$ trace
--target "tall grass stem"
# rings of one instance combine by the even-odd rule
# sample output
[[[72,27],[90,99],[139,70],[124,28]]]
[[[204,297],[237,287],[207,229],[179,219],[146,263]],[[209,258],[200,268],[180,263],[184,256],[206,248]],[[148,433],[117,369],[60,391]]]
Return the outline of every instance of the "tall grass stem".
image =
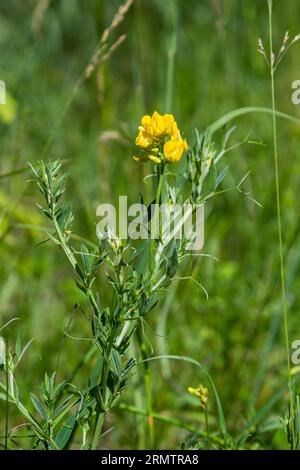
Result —
[[[275,92],[275,80],[274,75],[275,71],[274,67],[275,57],[273,51],[273,41],[272,18],[272,0],[268,0],[269,20],[269,31],[270,53],[270,71],[271,85],[272,107],[273,143],[275,177],[276,191],[277,221],[278,223],[278,241],[279,247],[280,267],[281,289],[283,316],[283,323],[287,366],[290,407],[291,416],[293,416],[293,410],[291,405],[292,395],[291,366],[290,362],[289,343],[288,320],[288,312],[286,292],[285,281],[284,258],[283,253],[282,227],[281,210],[280,184],[279,177],[278,150],[277,125]],[[293,441],[294,439],[294,429],[293,431]],[[293,418],[291,420],[293,424]]]

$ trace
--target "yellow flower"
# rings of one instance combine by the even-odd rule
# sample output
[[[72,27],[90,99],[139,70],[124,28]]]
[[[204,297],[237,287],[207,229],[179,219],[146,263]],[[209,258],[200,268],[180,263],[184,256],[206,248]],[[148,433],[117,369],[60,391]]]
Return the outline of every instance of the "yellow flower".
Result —
[[[176,162],[180,160],[183,153],[188,150],[188,146],[186,140],[178,139],[176,140],[170,140],[165,143],[163,148],[165,157],[167,162]]]
[[[164,162],[171,163],[179,161],[181,158],[183,153],[188,150],[188,145],[186,140],[182,138],[173,115],[171,114],[160,115],[156,110],[152,116],[148,115],[144,115],[141,120],[141,124],[139,127],[139,131],[135,141],[136,145],[141,148],[141,154],[136,155],[133,157],[136,161],[145,162],[149,159],[157,164]]]
[[[200,384],[197,388],[189,387],[188,387],[187,391],[192,395],[198,397],[200,400],[200,406],[204,409],[206,408],[208,399],[208,390],[204,386]]]

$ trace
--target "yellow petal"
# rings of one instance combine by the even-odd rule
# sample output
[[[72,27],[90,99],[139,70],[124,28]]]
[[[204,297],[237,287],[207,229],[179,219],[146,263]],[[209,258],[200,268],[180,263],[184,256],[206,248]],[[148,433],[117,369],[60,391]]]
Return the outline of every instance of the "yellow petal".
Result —
[[[176,162],[180,160],[182,155],[186,148],[185,141],[181,140],[168,140],[164,145],[164,154],[167,162],[171,163]]]
[[[136,161],[141,163],[145,163],[148,159],[146,156],[138,155],[134,155],[133,158]]]
[[[164,134],[165,134],[165,123],[164,116],[161,115],[156,111],[155,110],[152,116],[152,121],[153,133],[155,137],[158,137]]]
[[[184,148],[184,152],[187,152],[189,147],[188,148],[188,144],[186,140],[186,139],[183,140]]]
[[[137,145],[144,148],[148,147],[151,143],[151,140],[145,131],[146,130],[141,129],[140,130],[137,137],[136,138],[135,142],[136,144]]]
[[[146,126],[144,125],[151,123],[151,116],[149,115],[144,115],[141,120],[141,123],[144,128]]]
[[[175,140],[178,139],[176,140],[181,140],[181,135],[176,123],[175,121],[172,125],[170,135],[171,139]]]
[[[199,397],[199,393],[198,389],[196,389],[193,387],[188,387],[187,391],[192,395],[198,397]]]
[[[150,123],[145,123],[145,127],[144,132],[148,139],[148,140],[152,142],[154,137],[155,137],[156,133],[154,126],[152,121],[148,122]]]
[[[163,120],[163,116],[159,113],[156,111],[154,111],[151,118],[152,122],[158,122],[162,120]]]
[[[165,114],[164,117],[165,129],[165,133],[171,137],[175,138],[179,138],[181,136],[177,134],[179,133],[178,129],[177,124],[172,114]]]
[[[160,158],[155,155],[151,154],[148,155],[148,156],[150,160],[157,164],[160,164],[161,162]]]

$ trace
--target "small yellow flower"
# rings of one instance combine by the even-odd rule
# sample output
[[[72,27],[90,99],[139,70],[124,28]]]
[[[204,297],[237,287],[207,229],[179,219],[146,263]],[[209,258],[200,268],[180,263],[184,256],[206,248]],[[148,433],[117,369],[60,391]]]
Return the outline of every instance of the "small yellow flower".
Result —
[[[148,115],[143,116],[141,120],[141,126],[139,126],[139,131],[135,141],[136,145],[141,148],[141,154],[136,155],[133,157],[136,161],[145,162],[149,159],[158,165],[163,161],[170,163],[180,161],[182,154],[188,150],[188,145],[186,140],[182,138],[173,115],[171,114],[160,115],[156,110],[152,116]]]
[[[204,409],[206,409],[208,398],[208,390],[204,386],[200,384],[197,388],[189,387],[188,387],[187,391],[192,395],[198,397],[200,400],[200,406]]]

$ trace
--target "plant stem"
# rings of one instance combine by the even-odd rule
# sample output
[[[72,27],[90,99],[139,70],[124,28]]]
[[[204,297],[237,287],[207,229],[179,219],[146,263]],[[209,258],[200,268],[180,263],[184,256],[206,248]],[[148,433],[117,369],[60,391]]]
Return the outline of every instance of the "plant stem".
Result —
[[[146,392],[147,414],[147,418],[149,433],[149,440],[150,448],[153,448],[154,442],[154,426],[153,417],[152,396],[152,379],[150,367],[145,367],[145,382]]]
[[[56,218],[53,214],[52,218],[53,224],[55,228],[60,243],[63,250],[70,262],[74,270],[76,271],[76,268],[77,262],[72,252],[68,246],[62,233]]]
[[[91,448],[92,450],[96,450],[100,439],[101,434],[104,421],[104,413],[99,413],[97,418],[95,432]]]
[[[102,386],[102,395],[103,401],[105,404],[106,398],[107,381],[108,379],[110,354],[115,338],[116,326],[112,331],[110,340],[107,351],[105,355],[106,356],[103,367],[101,384]],[[55,216],[53,214],[53,223],[61,246],[65,254],[69,260],[75,272],[77,263],[76,259],[74,255],[67,244],[64,236],[60,228]],[[91,448],[94,450],[97,448],[100,438],[104,421],[105,413],[98,410],[96,418],[96,426]],[[100,315],[99,307],[96,301],[93,293],[91,289],[87,288],[85,293],[96,314]]]
[[[210,436],[208,424],[208,411],[206,406],[205,411],[205,424],[207,439],[210,440]]]
[[[152,380],[151,371],[148,363],[144,361],[143,366],[144,371],[144,375],[145,393],[146,391],[145,400],[145,416],[147,416],[147,421],[145,429],[145,434],[149,440],[148,448],[153,448],[154,438],[153,414],[152,399]],[[145,343],[142,336],[140,324],[137,329],[137,340],[138,344],[143,360],[147,359],[147,355]]]
[[[105,412],[101,411],[97,413],[95,431],[93,440],[92,445],[92,449],[95,450],[97,446],[100,439],[102,428],[104,423],[105,413],[110,407],[110,400],[107,400],[107,384],[108,380],[109,370],[110,357],[116,337],[117,328],[119,327],[117,323],[113,328],[111,332],[109,342],[108,341],[107,349],[104,355],[104,360],[101,381],[101,386],[102,400],[105,408]]]
[[[177,47],[177,26],[178,6],[177,1],[170,1],[170,15],[169,17],[171,25],[171,31],[169,37],[168,43],[167,60],[166,83],[165,111],[167,113],[171,113],[173,94],[174,70],[174,63]]]
[[[5,366],[6,386],[6,393],[5,412],[5,438],[4,449],[7,450],[8,446],[8,430],[9,410],[9,383],[8,364],[8,340],[6,344],[5,355]]]
[[[155,238],[157,234],[156,228],[157,230],[157,224],[159,217],[159,213],[160,209],[159,208],[164,177],[164,164],[161,164],[163,165],[157,167],[157,171],[158,181],[156,194],[155,205],[155,209],[153,219],[153,223],[152,227],[154,227],[154,234],[152,229],[151,231],[151,235],[150,254],[149,264],[152,272],[153,270],[154,257],[155,239]],[[159,226],[159,230],[158,230],[160,233],[160,223]]]
[[[290,398],[290,410],[292,418],[291,421],[294,422],[293,418],[292,395],[291,366],[290,362],[289,343],[288,320],[288,312],[286,295],[284,263],[283,249],[282,232],[281,209],[280,194],[279,173],[278,156],[277,133],[276,106],[275,95],[274,65],[275,59],[273,53],[273,43],[272,20],[272,1],[268,0],[269,16],[269,30],[270,52],[270,70],[271,84],[272,106],[273,139],[274,157],[275,178],[276,188],[276,201],[277,211],[278,233],[279,252],[280,262],[281,294],[282,298],[284,335],[285,342],[288,379],[288,383]],[[294,427],[293,429],[293,444],[294,442]]]
[[[74,255],[67,244],[64,236],[60,229],[59,225],[55,216],[53,214],[52,220],[61,246],[64,252],[72,266],[75,272],[76,272],[77,261]],[[93,292],[91,288],[87,288],[85,293],[88,298],[90,303],[97,314],[100,315],[101,311],[100,313],[99,307],[95,299]]]
[[[152,412],[153,419],[154,419],[160,422],[171,425],[175,426],[181,429],[185,429],[200,436],[204,438],[207,437],[207,432],[199,431],[198,428],[190,424],[180,420],[162,415],[156,412]],[[122,403],[118,405],[119,409],[133,413],[138,415],[145,416],[148,414],[145,410],[138,408],[134,406]],[[210,439],[223,446],[224,441],[220,438],[211,434]]]

